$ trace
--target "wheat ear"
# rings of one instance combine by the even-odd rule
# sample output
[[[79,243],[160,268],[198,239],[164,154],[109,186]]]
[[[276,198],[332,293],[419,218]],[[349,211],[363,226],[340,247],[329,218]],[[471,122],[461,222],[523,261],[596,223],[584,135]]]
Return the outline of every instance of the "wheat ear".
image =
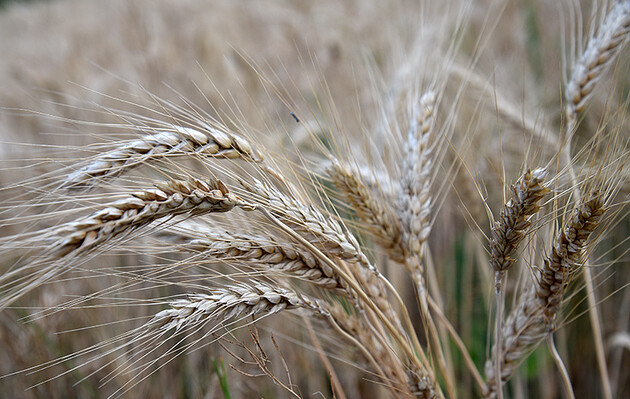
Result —
[[[318,301],[298,294],[293,291],[276,287],[261,283],[253,285],[243,284],[211,289],[211,294],[191,294],[185,299],[180,299],[170,303],[170,308],[157,313],[149,323],[151,327],[157,330],[166,331],[174,329],[178,331],[191,326],[210,321],[216,321],[223,322],[238,317],[242,319],[253,316],[274,314],[287,309],[305,308],[313,311],[318,314],[328,316],[325,306]]]
[[[325,216],[312,205],[307,205],[302,202],[283,193],[271,186],[255,179],[254,184],[240,182],[246,189],[255,195],[258,202],[269,210],[271,214],[314,245],[323,252],[348,262],[354,263],[358,262],[364,266],[374,270],[373,266],[362,251],[357,240],[340,225],[334,218]]]
[[[248,209],[246,204],[234,194],[229,192],[228,188],[218,179],[204,181],[196,179],[190,179],[186,181],[177,181],[173,180],[165,184],[156,185],[156,188],[135,193],[128,197],[110,204],[89,216],[63,225],[54,232],[55,241],[51,248],[57,256],[63,256],[73,252],[77,254],[92,250],[103,243],[132,230],[149,224],[154,221],[162,218],[185,214],[190,215],[197,215],[216,212],[226,212],[238,206]]]
[[[398,210],[399,217],[404,228],[405,244],[407,251],[407,257],[417,257],[421,260],[421,252],[422,244],[427,240],[431,226],[430,221],[432,196],[430,190],[432,167],[432,162],[430,141],[434,120],[436,93],[428,90],[420,99],[415,112],[415,117],[409,130],[407,140],[404,145],[404,154],[402,167],[401,194]],[[416,269],[422,265],[415,265]]]
[[[542,341],[545,336],[555,327],[553,323],[567,286],[580,265],[581,259],[589,244],[588,239],[601,221],[605,210],[603,195],[595,193],[575,208],[572,214],[554,240],[552,252],[543,262],[540,278],[528,288],[508,317],[502,331],[501,350],[499,355],[501,382],[505,384],[529,352]],[[487,387],[485,397],[494,397],[498,388],[496,384],[496,365],[497,348],[493,350],[493,359],[486,362]]]
[[[567,117],[570,122],[575,120],[578,112],[583,109],[595,86],[604,73],[613,63],[620,51],[628,40],[630,29],[630,1],[624,0],[614,4],[604,21],[599,27],[596,34],[590,37],[586,48],[573,67],[571,76],[566,87],[565,96],[567,101],[566,110]]]
[[[600,223],[605,210],[603,194],[594,193],[576,208],[565,228],[560,232],[560,236],[556,240],[552,252],[544,261],[544,265],[536,289],[536,295],[543,305],[545,318],[551,330],[555,328],[554,321],[568,283],[572,274],[576,272],[581,264],[584,251],[587,246],[587,240]]]
[[[441,345],[436,327],[430,314],[427,300],[428,294],[425,289],[422,247],[427,240],[431,229],[431,205],[432,201],[431,186],[431,177],[433,165],[433,158],[431,142],[435,120],[437,93],[430,89],[422,95],[414,107],[406,141],[404,142],[399,197],[396,211],[403,232],[402,247],[401,251],[404,255],[403,264],[409,272],[416,286],[420,303],[420,308],[428,335],[434,348],[438,365],[444,376],[449,394],[453,397],[455,390],[454,381],[447,365]],[[411,381],[421,382],[424,377],[420,378],[412,375]]]
[[[404,254],[402,250],[402,239],[400,226],[392,208],[382,203],[383,199],[375,197],[374,193],[363,181],[360,173],[345,165],[335,160],[326,170],[328,175],[337,188],[342,191],[350,206],[367,226],[368,230],[375,238],[375,242],[385,250],[389,257],[400,263],[404,262]]]
[[[278,272],[285,276],[295,277],[325,289],[336,290],[339,294],[348,289],[347,284],[327,265],[299,245],[280,241],[271,237],[259,235],[234,233],[226,231],[202,231],[203,238],[195,238],[181,245],[182,249],[198,252],[204,256],[232,261],[246,261],[249,266],[258,266],[273,272]]]
[[[189,155],[205,157],[234,159],[239,158],[256,162],[262,162],[262,156],[247,140],[235,134],[219,130],[208,126],[201,129],[172,125],[167,129],[161,128],[158,133],[148,134],[94,158],[84,167],[70,174],[62,184],[62,187],[71,188],[86,188],[92,185],[96,179],[111,179],[133,168],[156,160],[168,155]]]

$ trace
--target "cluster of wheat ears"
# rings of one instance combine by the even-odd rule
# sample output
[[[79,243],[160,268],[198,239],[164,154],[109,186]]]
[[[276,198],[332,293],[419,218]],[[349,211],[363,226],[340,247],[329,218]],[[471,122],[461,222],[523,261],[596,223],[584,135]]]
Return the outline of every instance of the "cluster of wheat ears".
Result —
[[[364,133],[344,136],[339,114],[328,124],[319,112],[333,104],[299,107],[277,91],[293,118],[284,124],[307,132],[305,139],[289,133],[298,151],[265,148],[260,133],[251,133],[238,117],[219,117],[187,102],[182,106],[153,96],[149,115],[104,109],[123,122],[105,127],[130,132],[128,141],[115,139],[79,149],[90,155],[79,160],[54,159],[57,169],[4,188],[3,220],[5,231],[0,246],[5,261],[0,279],[0,309],[38,321],[77,311],[109,309],[110,320],[89,319],[62,329],[76,331],[110,325],[107,336],[81,350],[57,353],[53,360],[23,367],[2,377],[5,382],[23,375],[43,375],[41,383],[82,372],[80,382],[94,376],[115,386],[107,394],[124,397],[166,365],[217,343],[228,353],[238,382],[258,372],[295,397],[312,394],[292,378],[319,368],[333,397],[358,397],[345,372],[348,367],[384,396],[429,398],[480,396],[503,398],[507,384],[535,349],[545,342],[554,366],[546,370],[557,395],[577,397],[565,358],[574,355],[571,341],[559,352],[554,339],[584,302],[598,364],[588,365],[600,381],[601,398],[614,396],[594,274],[615,265],[596,256],[596,248],[625,217],[628,156],[626,124],[627,103],[609,106],[595,129],[581,123],[600,81],[612,73],[630,35],[630,0],[596,5],[588,33],[578,27],[571,53],[564,58],[566,72],[557,128],[540,123],[514,108],[474,73],[474,63],[463,68],[459,48],[464,38],[454,30],[433,70],[418,73],[413,62],[400,66]],[[479,170],[462,145],[472,140],[461,132],[476,123],[473,115],[486,112],[505,126],[517,126],[526,157],[511,166],[506,153],[501,170]],[[485,325],[486,348],[471,354],[472,344],[463,338],[441,280],[486,286],[490,310]],[[471,229],[483,250],[473,255],[486,277],[443,276],[442,257],[432,256],[433,234],[454,234],[459,229]],[[439,215],[446,200],[464,205],[466,224],[448,227]],[[472,90],[495,98],[493,110],[463,106]],[[504,178],[498,202],[489,198],[490,189],[478,176],[492,172]],[[308,371],[284,361],[287,346],[319,365]],[[224,376],[217,380],[227,397],[236,382]],[[425,65],[422,43],[407,55]],[[293,346],[277,344],[284,336]]]

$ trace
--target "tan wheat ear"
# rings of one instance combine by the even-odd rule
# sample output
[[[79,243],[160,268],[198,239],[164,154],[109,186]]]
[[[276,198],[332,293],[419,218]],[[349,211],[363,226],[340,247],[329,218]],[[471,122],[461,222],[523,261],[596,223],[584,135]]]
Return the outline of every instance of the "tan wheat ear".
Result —
[[[226,231],[207,231],[201,232],[202,238],[189,239],[177,248],[197,252],[202,256],[234,262],[242,262],[251,267],[258,268],[270,272],[276,272],[283,276],[297,278],[324,289],[335,290],[335,293],[344,294],[349,287],[331,268],[305,249],[296,244],[281,241],[269,236],[234,233]]]
[[[556,240],[551,253],[545,260],[536,288],[536,296],[542,302],[545,318],[551,330],[555,329],[554,320],[562,301],[565,290],[571,278],[578,270],[583,260],[583,255],[588,243],[589,237],[599,225],[606,210],[604,203],[604,198],[602,194],[595,192],[583,200],[574,211],[570,219]]]
[[[247,140],[233,133],[225,132],[208,126],[200,129],[175,125],[171,125],[168,129],[160,128],[157,133],[147,134],[138,139],[124,144],[117,148],[97,156],[82,168],[70,174],[61,185],[66,188],[88,188],[94,184],[97,179],[112,179],[136,167],[153,162],[166,156],[179,155],[187,155],[211,158],[242,159],[259,163],[263,161],[262,156]]]
[[[542,184],[547,170],[540,168],[533,171],[528,170],[511,188],[513,197],[506,203],[499,216],[499,220],[494,222],[492,229],[492,238],[490,244],[490,264],[495,274],[496,313],[495,328],[495,348],[501,348],[504,298],[503,300],[503,286],[506,272],[515,262],[514,258],[520,244],[525,238],[531,223],[531,219],[540,209],[539,203],[550,190]],[[500,356],[495,355],[495,379],[495,386],[501,386],[499,379],[501,365]],[[499,387],[498,396],[502,398],[502,392]]]
[[[89,216],[66,224],[55,230],[52,250],[58,256],[65,256],[72,252],[76,254],[86,252],[94,249],[105,242],[162,218],[185,214],[190,215],[198,215],[216,212],[227,212],[237,206],[246,209],[251,209],[238,197],[229,191],[222,181],[215,179],[204,181],[196,179],[190,179],[185,181],[179,181],[173,180],[164,184],[157,184],[156,188],[135,193],[126,198],[110,204]]]
[[[407,139],[404,145],[404,154],[402,168],[400,203],[398,209],[398,214],[404,228],[405,244],[408,259],[412,257],[422,258],[421,251],[422,244],[427,240],[431,226],[430,216],[432,196],[430,190],[432,167],[433,163],[430,143],[434,119],[436,96],[435,91],[428,91],[420,99],[414,112],[414,118],[411,122]],[[418,264],[415,268],[422,267]]]
[[[630,30],[630,2],[625,0],[614,3],[603,23],[598,28],[596,34],[590,37],[586,48],[572,68],[571,76],[566,87],[565,96],[567,101],[566,112],[570,124],[577,117],[577,113],[584,108],[594,88],[604,73],[613,63],[622,48],[628,41]]]
[[[389,257],[400,263],[404,262],[405,257],[402,248],[402,236],[400,227],[393,208],[390,204],[383,203],[383,199],[363,182],[361,175],[350,167],[335,160],[326,170],[328,175],[337,188],[341,190],[349,204],[367,226],[369,231],[375,238],[375,242],[385,250]]]
[[[313,206],[304,203],[281,192],[277,189],[256,179],[254,184],[241,181],[242,185],[255,196],[257,201],[271,212],[271,214],[301,235],[319,249],[324,252],[349,262],[358,262],[372,270],[374,267],[363,252],[355,237],[347,231],[332,217],[326,216]]]
[[[154,329],[165,331],[174,329],[178,331],[202,323],[216,321],[223,325],[226,321],[236,318],[243,320],[251,316],[270,315],[289,309],[304,308],[326,316],[325,306],[315,299],[309,298],[303,295],[299,295],[293,291],[271,286],[260,282],[254,285],[244,284],[212,289],[210,294],[191,294],[185,299],[180,299],[170,303],[170,308],[157,313],[148,324]]]

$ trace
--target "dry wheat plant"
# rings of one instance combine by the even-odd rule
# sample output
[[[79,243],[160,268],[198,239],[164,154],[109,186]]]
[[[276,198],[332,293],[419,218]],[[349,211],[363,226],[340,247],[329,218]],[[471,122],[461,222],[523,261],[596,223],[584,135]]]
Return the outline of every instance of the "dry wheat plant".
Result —
[[[627,204],[630,191],[628,129],[630,1],[406,1],[132,1],[57,1],[5,5],[0,14],[0,82],[1,192],[0,219],[0,397],[98,398],[102,397],[219,398],[257,397],[406,398],[608,398],[630,396],[630,282]]]

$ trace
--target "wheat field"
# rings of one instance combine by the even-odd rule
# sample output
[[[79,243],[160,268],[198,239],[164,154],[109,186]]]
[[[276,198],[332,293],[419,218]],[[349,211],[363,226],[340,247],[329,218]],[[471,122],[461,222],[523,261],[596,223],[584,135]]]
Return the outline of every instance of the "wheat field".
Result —
[[[55,0],[0,3],[0,254],[0,397],[31,398],[309,398],[621,398],[630,395],[629,151],[628,132],[630,1],[466,0],[432,1],[333,1]]]

